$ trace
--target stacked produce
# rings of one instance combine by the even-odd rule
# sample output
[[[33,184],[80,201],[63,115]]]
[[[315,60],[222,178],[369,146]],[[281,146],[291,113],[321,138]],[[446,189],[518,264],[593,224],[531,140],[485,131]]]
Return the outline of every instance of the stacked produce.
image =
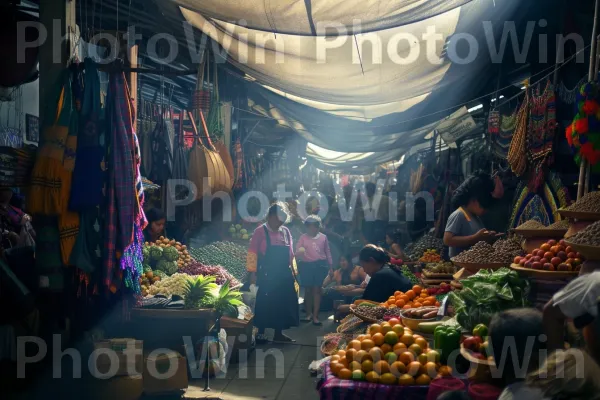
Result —
[[[158,271],[154,272],[151,268],[147,267],[142,275],[139,280],[141,289],[142,296],[147,296],[149,293],[149,288],[155,283],[159,281],[166,276],[163,271]]]
[[[477,325],[481,323],[488,325],[493,315],[498,312],[509,309],[526,307],[529,290],[529,281],[520,278],[516,271],[506,268],[501,268],[496,271],[481,270],[476,274],[460,281],[464,288],[460,292],[455,291],[451,292],[448,297],[454,307],[457,321],[463,328],[471,330]]]
[[[166,277],[156,282],[148,288],[148,295],[162,295],[167,296],[176,295],[183,296],[187,293],[188,287],[188,283],[190,276],[186,274],[177,273]]]
[[[523,267],[539,270],[552,271],[579,271],[583,262],[582,256],[572,248],[563,240],[558,242],[555,240],[549,240],[540,247],[524,257],[516,257],[513,262]]]
[[[467,338],[462,342],[463,346],[474,358],[482,360],[488,360],[493,361],[493,357],[490,352],[489,344],[487,341],[488,329],[485,324],[478,324],[473,330],[473,336]]]
[[[426,234],[413,244],[409,244],[406,249],[406,251],[411,261],[416,261],[423,256],[426,251],[431,249],[436,250],[438,254],[442,253],[444,246],[442,239],[436,238],[432,235]]]
[[[250,239],[250,235],[248,231],[241,226],[243,225],[236,224],[238,225],[233,225],[229,228],[229,232],[232,238],[235,239],[248,240]]]
[[[429,264],[423,271],[423,275],[426,276],[434,276],[432,275],[438,276],[442,275],[446,276],[450,276],[456,273],[456,267],[452,263],[446,262],[438,262],[440,263]]]
[[[521,246],[515,239],[507,239],[501,240],[492,245],[484,241],[479,242],[469,249],[464,251],[452,259],[452,261],[462,263],[477,263],[481,264],[494,263],[503,263],[510,264],[515,257],[523,253]]]
[[[430,249],[426,251],[425,252],[421,258],[419,258],[419,262],[428,263],[438,263],[441,261],[441,257],[437,250],[433,249]]]
[[[159,270],[164,272],[168,275],[171,275],[178,271],[178,269],[188,265],[194,261],[188,251],[186,246],[180,243],[161,236],[155,243],[146,242],[143,250],[144,262],[145,264],[144,269],[150,268],[154,270]]]
[[[571,243],[582,245],[593,246],[600,246],[600,221],[597,221],[576,234],[568,239]]]
[[[387,311],[385,307],[379,306],[375,304],[366,303],[362,303],[354,307],[352,312],[357,316],[368,319],[377,320],[382,320],[384,315]]]
[[[407,309],[424,307],[429,306],[440,306],[436,298],[429,293],[429,289],[423,289],[420,285],[415,285],[412,289],[405,292],[397,291],[394,295],[389,298],[387,302],[383,303],[383,306],[390,309],[397,308],[407,310]]]
[[[454,280],[453,276],[456,271],[456,267],[451,263],[441,262],[434,264],[430,264],[423,270],[422,275],[423,278],[422,282],[430,296],[438,296],[446,294],[452,290],[452,286],[448,284]]]
[[[412,273],[408,267],[409,266],[404,265],[401,267],[401,271],[404,276],[414,285],[418,285],[420,283],[419,280],[414,273]]]
[[[204,265],[218,265],[223,267],[230,274],[242,283],[246,278],[247,273],[246,266],[247,248],[238,244],[230,242],[217,242],[198,248],[193,248],[189,251],[195,259],[200,263]]]
[[[365,381],[387,385],[400,385],[404,386],[421,385],[429,385],[432,379],[438,376],[449,376],[451,372],[450,368],[439,364],[440,355],[437,351],[430,349],[429,344],[426,339],[419,335],[415,335],[410,329],[403,327],[398,319],[391,319],[390,321],[370,326],[367,334],[361,335],[349,343],[345,349],[337,352],[331,357],[330,368],[333,374],[339,378],[346,380]]]
[[[575,203],[568,207],[566,210],[570,211],[579,212],[596,213],[600,213],[600,191],[595,191],[589,193],[585,195]]]
[[[206,276],[214,276],[218,285],[222,285],[229,281],[231,287],[238,287],[242,284],[224,268],[220,266],[207,266],[199,262],[195,262],[180,269],[180,273],[185,273],[189,275],[195,276],[199,275]]]

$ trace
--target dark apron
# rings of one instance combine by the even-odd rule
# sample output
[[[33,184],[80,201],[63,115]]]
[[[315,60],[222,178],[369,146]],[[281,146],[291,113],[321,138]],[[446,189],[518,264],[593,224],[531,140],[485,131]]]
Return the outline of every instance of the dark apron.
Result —
[[[290,245],[276,246],[271,244],[269,233],[265,225],[264,227],[266,242],[266,248],[265,255],[258,258],[257,279],[258,290],[255,307],[255,326],[261,329],[269,328],[277,330],[284,330],[299,325],[299,310],[298,299],[294,285],[295,281],[290,265]],[[291,243],[290,237],[287,243]]]

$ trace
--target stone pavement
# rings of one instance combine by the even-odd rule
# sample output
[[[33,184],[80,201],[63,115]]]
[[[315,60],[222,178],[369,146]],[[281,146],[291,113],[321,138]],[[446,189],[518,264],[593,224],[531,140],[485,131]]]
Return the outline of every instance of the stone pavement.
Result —
[[[331,320],[327,319],[331,313],[321,315],[323,326],[319,327],[304,323],[298,328],[293,329],[285,333],[298,341],[293,344],[275,344],[261,345],[244,360],[237,365],[230,365],[225,377],[211,380],[211,392],[203,392],[204,381],[195,380],[191,382],[184,398],[189,399],[212,399],[235,400],[239,399],[296,400],[307,400],[318,399],[318,394],[316,390],[317,378],[311,377],[308,368],[312,361],[322,358],[319,350],[320,338],[329,333],[334,332],[336,327]]]

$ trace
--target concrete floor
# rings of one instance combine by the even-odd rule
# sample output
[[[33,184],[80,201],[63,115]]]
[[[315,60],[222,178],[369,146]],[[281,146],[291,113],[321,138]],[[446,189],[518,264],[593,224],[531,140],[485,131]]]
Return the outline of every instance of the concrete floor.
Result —
[[[316,390],[317,378],[311,377],[308,367],[312,361],[323,358],[319,350],[322,336],[335,331],[336,327],[332,319],[328,319],[332,313],[321,314],[322,327],[317,327],[306,323],[285,333],[297,341],[293,344],[272,344],[258,346],[256,350],[249,355],[247,360],[237,365],[231,365],[225,377],[212,380],[210,392],[203,392],[204,381],[191,381],[184,398],[189,399],[198,399],[217,398],[225,400],[241,399],[294,400],[307,400],[318,399],[318,394]]]

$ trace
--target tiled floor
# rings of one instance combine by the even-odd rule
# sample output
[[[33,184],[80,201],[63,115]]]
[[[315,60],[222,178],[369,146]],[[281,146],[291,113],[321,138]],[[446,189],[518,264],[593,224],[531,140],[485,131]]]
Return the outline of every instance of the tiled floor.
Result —
[[[319,351],[320,340],[324,335],[335,331],[335,327],[332,321],[327,319],[329,315],[322,315],[323,326],[317,327],[310,324],[305,324],[286,333],[298,342],[286,345],[272,344],[260,346],[254,352],[249,355],[247,360],[237,365],[231,365],[226,376],[212,381],[210,392],[203,392],[204,381],[192,381],[184,398],[191,399],[219,398],[225,400],[249,399],[284,400],[307,400],[318,399],[318,395],[316,390],[317,378],[311,376],[308,368],[311,362],[322,357]]]

